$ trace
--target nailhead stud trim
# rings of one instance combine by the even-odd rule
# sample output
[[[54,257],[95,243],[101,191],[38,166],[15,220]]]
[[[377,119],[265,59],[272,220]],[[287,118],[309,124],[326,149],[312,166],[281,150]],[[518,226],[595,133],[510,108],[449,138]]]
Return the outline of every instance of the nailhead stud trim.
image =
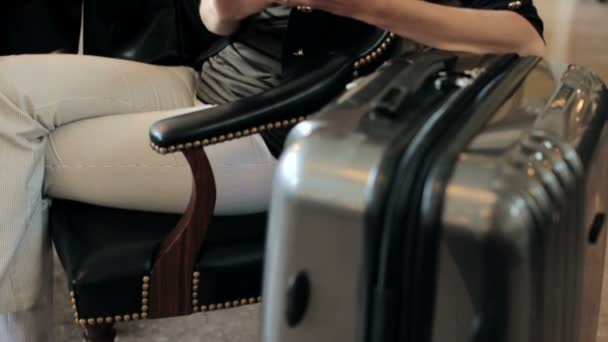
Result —
[[[79,314],[77,308],[74,290],[70,292],[70,301],[73,305],[75,319],[76,323],[82,326],[91,326],[105,324],[111,324],[115,322],[123,322],[135,321],[148,318],[148,312],[149,308],[148,304],[149,300],[149,290],[151,279],[148,275],[142,277],[141,312],[129,314],[119,315],[104,317],[91,318],[87,319],[79,318]]]
[[[223,303],[218,303],[203,305],[199,307],[195,308],[195,312],[207,312],[225,309],[229,309],[259,303],[262,301],[262,297],[258,297],[256,298],[253,297],[245,299],[235,300],[231,302],[230,301]]]

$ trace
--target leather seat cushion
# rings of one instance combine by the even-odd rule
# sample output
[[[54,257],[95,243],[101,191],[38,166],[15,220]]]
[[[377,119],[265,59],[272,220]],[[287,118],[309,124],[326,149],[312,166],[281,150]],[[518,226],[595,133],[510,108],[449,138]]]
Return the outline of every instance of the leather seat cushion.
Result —
[[[173,228],[181,215],[155,213],[107,208],[71,201],[55,200],[51,209],[51,233],[55,247],[68,276],[70,290],[75,292],[79,317],[84,318],[109,317],[141,312],[142,277],[150,273],[155,252],[163,239]],[[214,217],[196,269],[202,274],[199,295],[201,303],[221,303],[259,296],[261,289],[263,247],[265,240],[266,213],[240,216]]]

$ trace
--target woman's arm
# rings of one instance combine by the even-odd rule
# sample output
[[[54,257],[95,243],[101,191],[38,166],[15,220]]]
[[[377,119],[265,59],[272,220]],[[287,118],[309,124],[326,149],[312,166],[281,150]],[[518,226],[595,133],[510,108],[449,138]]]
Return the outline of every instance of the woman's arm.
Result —
[[[210,32],[220,35],[229,35],[235,32],[238,28],[242,20],[249,16],[259,12],[272,4],[275,0],[201,0],[199,11],[202,21]]]
[[[384,28],[402,36],[410,38],[426,45],[442,49],[484,53],[503,53],[514,52],[524,55],[543,55],[545,51],[545,43],[531,24],[522,16],[510,10],[490,10],[453,7],[415,0],[293,0],[299,5],[304,5],[361,20],[370,24]]]

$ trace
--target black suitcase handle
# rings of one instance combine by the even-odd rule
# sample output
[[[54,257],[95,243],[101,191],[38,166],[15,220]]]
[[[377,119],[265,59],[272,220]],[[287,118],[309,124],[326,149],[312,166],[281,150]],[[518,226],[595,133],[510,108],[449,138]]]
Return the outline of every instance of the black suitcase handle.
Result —
[[[393,63],[405,59],[410,65],[399,72],[399,74],[391,80],[390,84],[372,101],[374,110],[378,114],[384,116],[392,117],[398,113],[400,108],[406,104],[417,94],[418,94],[424,85],[431,80],[435,80],[440,72],[447,70],[457,61],[456,55],[441,51],[435,51],[428,54],[417,55],[414,59],[405,57],[398,58]]]

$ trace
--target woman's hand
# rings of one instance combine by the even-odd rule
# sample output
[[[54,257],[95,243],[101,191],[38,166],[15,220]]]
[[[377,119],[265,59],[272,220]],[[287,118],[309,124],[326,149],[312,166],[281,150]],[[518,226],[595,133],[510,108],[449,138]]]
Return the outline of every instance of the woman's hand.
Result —
[[[274,3],[274,0],[201,0],[199,11],[203,22],[209,31],[219,35],[229,35],[235,32],[241,21],[249,16],[260,12]]]

